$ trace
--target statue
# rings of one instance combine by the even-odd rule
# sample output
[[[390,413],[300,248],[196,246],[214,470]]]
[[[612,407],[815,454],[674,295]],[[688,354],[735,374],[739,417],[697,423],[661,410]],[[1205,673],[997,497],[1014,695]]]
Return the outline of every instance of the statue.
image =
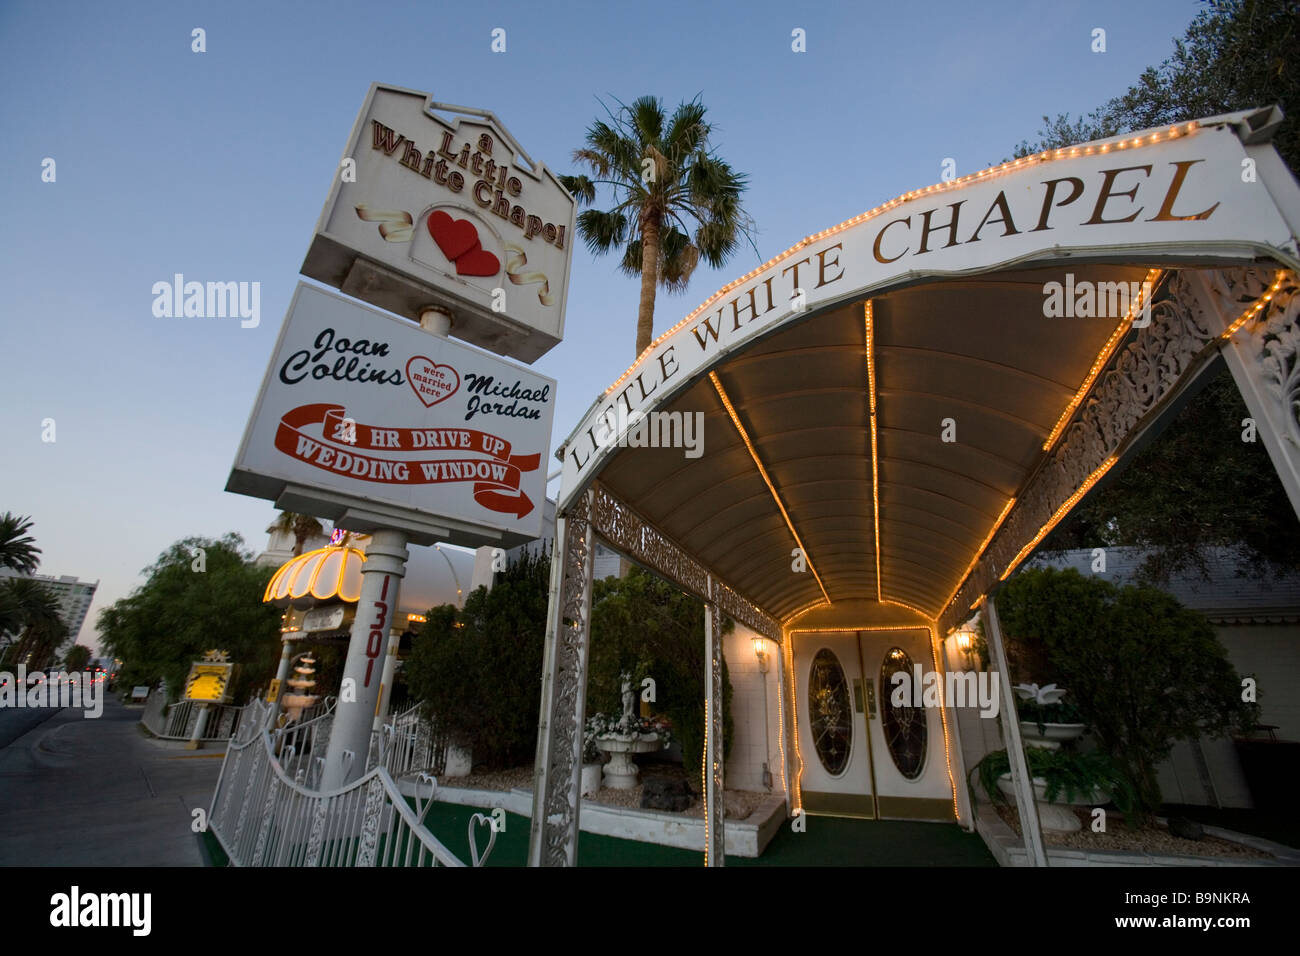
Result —
[[[622,711],[624,719],[632,717],[636,695],[632,689],[630,678],[631,675],[625,672],[621,675],[623,679],[622,684]]]

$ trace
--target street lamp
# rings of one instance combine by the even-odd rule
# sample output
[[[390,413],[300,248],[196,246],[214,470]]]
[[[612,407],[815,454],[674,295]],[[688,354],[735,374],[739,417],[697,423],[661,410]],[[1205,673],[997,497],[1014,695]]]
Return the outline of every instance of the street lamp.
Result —
[[[434,544],[435,549],[446,561],[453,577],[456,587],[459,606],[463,607],[463,595],[459,580],[454,567],[447,554],[441,551],[440,545]]]

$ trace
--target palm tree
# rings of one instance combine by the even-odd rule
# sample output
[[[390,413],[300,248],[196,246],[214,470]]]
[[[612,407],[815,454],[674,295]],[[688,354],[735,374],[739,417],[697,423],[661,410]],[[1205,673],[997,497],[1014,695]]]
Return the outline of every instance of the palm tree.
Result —
[[[747,180],[715,155],[708,142],[713,127],[704,120],[706,109],[697,98],[681,105],[667,118],[660,99],[644,95],[628,106],[620,103],[616,114],[605,107],[610,121],[598,120],[587,129],[584,147],[574,151],[573,159],[589,168],[596,178],[580,175],[558,177],[581,204],[595,203],[597,185],[610,186],[616,204],[608,210],[587,209],[577,219],[578,230],[591,253],[599,255],[619,247],[623,253],[620,269],[627,275],[642,277],[636,341],[637,356],[651,343],[656,287],[683,292],[701,257],[712,267],[720,267],[738,247],[742,236],[752,244],[752,221],[739,202]]]
[[[11,661],[25,660],[38,646],[43,646],[57,634],[52,650],[66,637],[67,628],[62,619],[58,599],[43,583],[29,578],[10,578],[0,584],[0,634],[23,631],[8,656]]]
[[[268,533],[285,532],[293,534],[295,541],[293,556],[301,555],[306,542],[308,538],[325,534],[323,525],[315,518],[309,515],[300,514],[282,511],[275,521],[267,528]]]
[[[91,650],[84,645],[74,644],[66,653],[64,659],[64,665],[69,672],[83,671],[87,669],[91,659]]]
[[[0,518],[0,567],[12,569],[23,575],[34,573],[39,564],[41,549],[35,546],[34,538],[27,534],[32,524],[30,517],[18,517],[6,511]]]

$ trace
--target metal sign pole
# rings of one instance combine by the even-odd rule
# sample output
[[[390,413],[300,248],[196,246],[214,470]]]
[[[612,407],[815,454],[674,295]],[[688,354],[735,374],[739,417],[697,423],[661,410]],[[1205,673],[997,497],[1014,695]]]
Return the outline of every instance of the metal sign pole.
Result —
[[[341,689],[336,707],[321,783],[321,790],[338,789],[356,780],[364,773],[374,717],[377,711],[389,635],[408,556],[406,532],[388,529],[374,531],[367,550],[357,611],[351,630]]]

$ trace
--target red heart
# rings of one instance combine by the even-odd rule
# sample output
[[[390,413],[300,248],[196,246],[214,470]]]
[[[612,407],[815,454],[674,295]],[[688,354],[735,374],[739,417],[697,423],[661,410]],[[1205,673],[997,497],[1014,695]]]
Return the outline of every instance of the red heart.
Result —
[[[426,407],[430,407],[450,397],[460,388],[460,376],[454,368],[448,365],[440,365],[425,356],[413,356],[406,364],[407,380],[417,396]]]
[[[476,243],[474,248],[458,257],[455,262],[457,273],[461,275],[480,276],[495,276],[500,270],[500,263],[498,257],[491,253],[485,251]]]
[[[479,237],[475,227],[469,220],[455,220],[447,213],[441,210],[434,210],[427,219],[427,227],[430,234],[448,260],[454,261],[467,252],[479,246]]]

